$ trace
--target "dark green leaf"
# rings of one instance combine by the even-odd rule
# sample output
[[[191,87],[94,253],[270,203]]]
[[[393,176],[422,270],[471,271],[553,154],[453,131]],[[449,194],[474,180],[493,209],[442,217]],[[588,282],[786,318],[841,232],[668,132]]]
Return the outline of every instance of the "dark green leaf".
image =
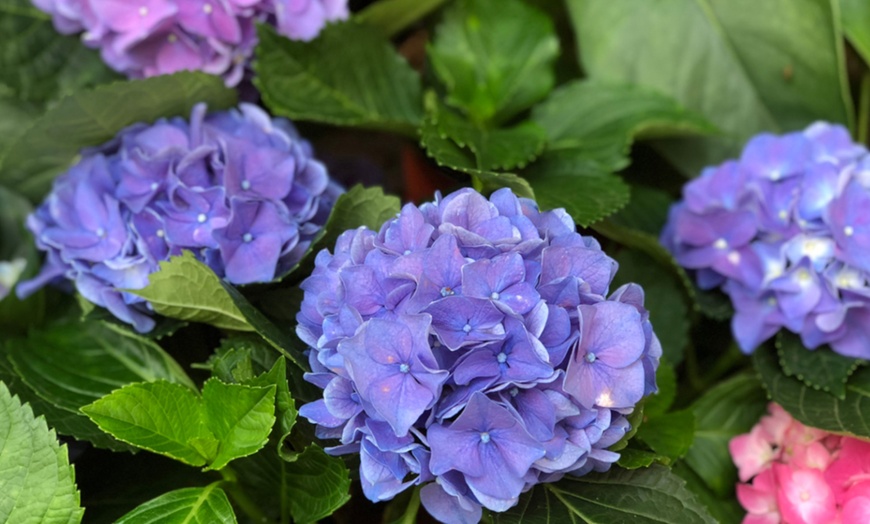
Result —
[[[719,384],[707,392],[691,407],[696,417],[696,429],[694,442],[684,460],[710,488],[717,495],[724,496],[732,492],[737,479],[737,473],[728,448],[728,441],[738,434],[746,432],[759,421],[766,408],[766,397],[757,380],[753,376],[741,375]]]
[[[546,132],[549,138],[548,151],[571,150],[586,159],[593,160],[606,169],[616,171],[627,166],[630,146],[637,135],[647,138],[702,134],[709,134],[716,131],[715,127],[699,115],[685,109],[672,99],[655,91],[628,84],[612,84],[589,81],[576,81],[560,87],[546,100],[534,109],[533,118]]]
[[[864,0],[841,0],[839,1],[843,31],[851,44],[854,46],[866,63],[870,63],[870,4]]]
[[[689,327],[688,310],[681,283],[674,274],[655,262],[651,257],[638,250],[621,250],[614,258],[620,264],[612,288],[631,282],[641,285],[644,289],[645,307],[650,313],[650,318],[655,332],[660,340],[665,358],[670,362],[677,364],[682,362],[688,338]]]
[[[862,360],[843,356],[834,352],[830,347],[824,346],[811,351],[803,345],[799,336],[782,331],[776,337],[776,342],[780,365],[786,374],[798,378],[811,388],[829,393],[841,400],[845,400],[846,392],[846,383],[848,379],[858,368],[867,363]]]
[[[775,348],[765,345],[756,349],[753,360],[766,390],[773,401],[778,403],[800,422],[810,426],[838,433],[870,439],[870,368],[866,367],[861,368],[852,375],[847,382],[845,399],[841,400],[831,394],[810,388],[800,380],[785,374],[779,364]]]
[[[661,415],[646,421],[641,425],[636,436],[658,454],[668,458],[672,462],[684,456],[692,445],[695,434],[695,414],[690,410],[682,410]]]
[[[392,37],[406,29],[416,21],[423,18],[449,0],[378,0],[356,15],[357,20],[376,28],[386,37]]]
[[[324,451],[315,445],[310,445],[292,462],[283,461],[277,454],[262,452],[234,463],[234,468],[243,484],[267,512],[273,513],[275,518],[286,522],[288,516],[292,515],[294,522],[305,523],[314,522],[331,514],[349,500],[350,481],[347,468],[340,459],[326,455]]]
[[[723,498],[718,497],[708,488],[704,482],[684,461],[679,461],[672,467],[672,471],[686,481],[686,487],[696,495],[701,502],[719,524],[740,524],[746,514],[746,510],[740,505],[733,493]]]
[[[620,451],[620,457],[617,462],[617,465],[628,470],[648,467],[654,463],[664,458],[654,452],[632,448],[627,448]]]
[[[785,131],[800,128],[818,120],[850,124],[852,106],[845,80],[839,23],[829,0],[773,0],[762,2],[751,0],[681,0],[639,3],[631,0],[568,0],[578,40],[578,47],[585,71],[594,80],[628,82],[657,90],[711,120],[725,134],[715,139],[695,139],[671,141],[662,145],[664,152],[688,174],[696,175],[702,167],[735,156],[749,137],[763,131]]]
[[[37,9],[28,0],[0,0],[0,50],[0,83],[9,87],[17,98],[38,102],[44,102],[76,91],[76,90],[116,79],[118,75],[110,71],[102,62],[97,51],[85,48],[79,38],[59,34],[52,25],[51,16]]]
[[[225,384],[213,377],[205,383],[203,389],[203,403],[206,425],[216,439],[220,442],[216,454],[209,465],[209,469],[219,470],[232,460],[255,453],[265,445],[275,422],[275,396],[276,386],[273,384],[263,387],[234,384]]]
[[[216,483],[205,487],[186,488],[168,492],[139,506],[118,520],[116,524],[151,524],[155,523],[168,524],[235,524],[237,521],[231,505],[224,491]]]
[[[10,142],[14,139],[17,134],[30,125],[33,120],[39,115],[39,110],[35,105],[25,102],[16,98],[10,94],[3,94],[3,85],[0,85],[0,115],[3,115],[0,119],[0,152],[2,152]]]
[[[204,466],[215,457],[219,443],[207,429],[200,397],[188,387],[168,382],[155,382],[131,384],[115,391],[91,404],[82,407],[81,411],[89,417],[104,431],[119,440],[144,449],[167,456],[193,466]]]
[[[676,382],[676,373],[673,367],[666,360],[662,360],[656,372],[656,380],[658,392],[644,399],[644,416],[647,418],[655,418],[665,413],[671,406],[676,396],[677,383]]]
[[[553,64],[559,50],[559,45],[552,22],[545,14],[519,0],[459,0],[445,12],[444,20],[437,28],[429,56],[436,73],[448,90],[447,102],[451,105],[465,110],[472,120],[480,124],[490,121],[503,122],[545,97],[553,87],[555,80]]]
[[[31,408],[12,395],[4,383],[0,380],[0,436],[0,481],[0,521],[11,523],[38,522],[42,524],[73,524],[82,521],[83,510],[80,506],[80,497],[75,484],[75,472],[69,461],[66,447],[58,444],[54,431],[48,428],[43,418],[35,418]]]
[[[541,484],[522,496],[518,505],[504,513],[492,514],[495,523],[500,524],[522,523],[527,524],[574,522],[593,524],[603,523],[612,524],[712,524],[716,522],[695,496],[685,486],[685,482],[663,466],[654,465],[647,468],[628,470],[614,468],[603,474],[594,473],[578,478],[567,478],[555,484]]]
[[[471,175],[474,187],[478,191],[487,195],[498,189],[505,188],[510,188],[516,196],[536,200],[534,192],[528,182],[523,178],[517,175],[510,173],[498,173],[481,171],[469,172],[470,176]]]
[[[626,448],[628,444],[635,435],[643,422],[644,418],[644,399],[636,405],[631,413],[626,416],[627,420],[629,423],[629,428],[620,440],[613,444],[609,449],[611,451],[616,451],[618,452]]]
[[[281,36],[270,25],[259,25],[259,43],[254,67],[256,74],[254,82],[259,89],[267,106],[276,114],[300,120],[307,120],[340,125],[409,132],[420,123],[422,112],[420,78],[392,46],[375,28],[351,21],[328,25],[316,39],[310,42],[292,41]]]
[[[160,270],[149,275],[149,285],[142,289],[132,289],[127,291],[148,300],[158,314],[181,320],[207,323],[223,329],[246,331],[254,330],[226,291],[220,279],[211,268],[196,259],[190,251],[185,251],[180,255],[160,263]]]
[[[523,172],[523,176],[531,186],[542,209],[565,208],[579,225],[586,227],[619,210],[629,201],[629,187],[621,178],[602,168],[594,162],[583,158],[570,151],[557,151],[546,153],[530,167]]]
[[[203,73],[182,72],[140,80],[112,83],[66,96],[62,99],[9,144],[0,160],[0,182],[20,192],[32,200],[38,199],[48,190],[55,175],[67,169],[81,148],[100,145],[114,137],[121,129],[138,122],[152,122],[159,118],[179,115],[187,117],[194,104],[204,102],[213,110],[226,108],[236,103],[236,92],[225,87],[221,78]]]

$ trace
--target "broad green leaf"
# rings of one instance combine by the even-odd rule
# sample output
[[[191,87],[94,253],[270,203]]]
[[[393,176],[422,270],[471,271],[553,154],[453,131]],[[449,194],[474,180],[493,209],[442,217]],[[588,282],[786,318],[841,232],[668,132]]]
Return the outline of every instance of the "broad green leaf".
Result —
[[[189,488],[180,489],[166,493],[137,507],[133,510],[119,519],[116,524],[235,524],[237,521],[231,505],[224,491],[216,483],[205,487]]]
[[[676,373],[673,366],[664,359],[660,361],[659,366],[656,372],[656,383],[658,388],[658,392],[644,399],[644,415],[648,418],[655,418],[665,413],[671,406],[676,396],[677,383],[676,380]]]
[[[720,138],[679,140],[661,144],[662,150],[688,174],[695,176],[703,166],[714,164],[735,156],[748,138],[762,131],[787,131],[801,128],[817,120],[851,124],[852,105],[845,79],[839,22],[831,0],[658,0],[639,3],[631,0],[568,0],[577,37],[578,48],[584,68],[590,78],[599,81],[632,83],[659,91],[708,119],[725,134]]]
[[[406,29],[412,24],[431,13],[449,0],[378,0],[356,15],[357,20],[378,29],[380,33],[387,37],[392,37]]]
[[[471,167],[478,170],[504,170],[524,167],[541,153],[545,145],[547,138],[543,129],[532,121],[525,121],[508,128],[495,128],[485,127],[467,120],[450,109],[440,105],[435,98],[434,93],[428,93],[426,98],[427,114],[423,126],[428,129],[421,130],[421,135],[428,136],[435,133],[442,140],[450,140],[458,146],[469,150],[475,159]],[[426,151],[437,160],[440,149],[436,148]],[[422,145],[428,146],[425,140]]]
[[[429,57],[436,73],[446,88],[448,104],[464,110],[479,125],[491,121],[504,122],[546,96],[555,84],[553,64],[559,50],[559,43],[551,20],[543,13],[519,0],[459,0],[445,11],[443,22],[436,28],[436,34],[429,51]]]
[[[585,227],[597,222],[625,206],[629,200],[629,187],[621,178],[602,168],[594,162],[576,155],[570,151],[557,151],[546,153],[521,174],[532,187],[541,209],[565,208],[578,224]]]
[[[166,380],[193,387],[193,383],[180,366],[156,344],[115,325],[99,322],[78,322],[73,320],[33,330],[27,337],[6,340],[4,351],[9,360],[8,372],[24,383],[15,387],[16,394],[23,395],[32,404],[35,411],[44,416],[59,433],[87,441],[98,447],[130,451],[130,446],[117,441],[104,433],[78,410],[84,406],[127,384],[144,381]],[[5,366],[0,360],[0,369]]]
[[[534,108],[533,120],[545,130],[549,138],[548,151],[567,150],[574,151],[585,159],[593,160],[607,169],[616,171],[627,166],[629,149],[635,137],[650,138],[714,133],[717,129],[701,116],[684,108],[672,99],[652,90],[629,84],[614,84],[590,81],[574,81],[559,88],[546,100]]]
[[[0,186],[0,339],[26,334],[29,326],[38,325],[44,320],[46,312],[46,291],[40,290],[24,300],[18,299],[14,292],[14,286],[19,282],[33,277],[38,273],[41,259],[30,234],[25,229],[26,216],[31,212],[31,205],[25,198]],[[0,116],[0,128],[4,119]],[[0,141],[4,130],[0,129]],[[0,115],[4,114],[0,105]]]
[[[523,178],[517,175],[510,173],[500,173],[481,171],[475,172],[469,172],[472,178],[473,185],[476,190],[484,194],[489,194],[501,188],[510,188],[516,196],[536,200],[534,192],[528,182]]]
[[[219,77],[203,73],[182,72],[176,74],[153,77],[148,79],[113,83],[74,93],[64,97],[11,142],[0,157],[0,182],[20,192],[32,200],[38,200],[48,190],[55,175],[68,168],[80,149],[99,145],[111,139],[122,129],[137,122],[152,122],[161,117],[180,116],[187,117],[195,103],[206,102],[211,110],[224,109],[235,104],[236,96],[234,91],[225,87]]]
[[[845,399],[841,400],[831,394],[810,388],[800,380],[785,374],[779,364],[775,348],[766,345],[756,349],[753,358],[755,366],[771,400],[779,404],[798,420],[807,425],[833,432],[863,438],[870,438],[870,368],[866,367],[861,368],[852,375],[847,382]]]
[[[527,524],[570,522],[592,524],[604,523],[611,524],[712,524],[716,522],[694,495],[685,486],[685,482],[663,466],[653,465],[647,468],[628,470],[615,467],[605,474],[593,473],[577,478],[568,477],[557,483],[536,485],[533,490],[521,496],[518,505],[503,513],[492,513],[493,521],[498,524],[522,523]]]
[[[227,292],[221,280],[213,270],[195,258],[190,251],[185,251],[180,255],[160,263],[160,270],[149,275],[149,285],[142,289],[132,289],[127,291],[148,300],[158,314],[181,320],[207,323],[220,328],[244,331],[253,330],[242,313]]]
[[[665,358],[670,362],[677,364],[682,362],[688,339],[689,326],[688,309],[683,293],[682,285],[676,276],[666,268],[658,264],[649,256],[638,250],[622,250],[613,258],[620,264],[611,289],[627,283],[635,283],[644,287],[645,307],[650,313],[650,318],[654,331],[660,340]]]
[[[737,471],[732,461],[728,446],[730,439],[741,433],[748,432],[751,427],[758,422],[766,408],[766,400],[764,392],[756,378],[746,375],[740,375],[719,384],[708,391],[690,407],[696,416],[696,429],[694,441],[684,460],[717,496],[725,496],[731,493],[737,480]]]
[[[53,26],[50,15],[39,10],[26,0],[0,0],[0,50],[0,83],[9,87],[17,98],[38,102],[44,102],[82,88],[117,79],[118,75],[109,70],[102,62],[97,51],[85,48],[80,39],[74,36],[65,36],[58,33]]]
[[[10,94],[4,94],[2,86],[0,84],[0,115],[3,115],[0,119],[0,151],[3,151],[5,148],[21,130],[29,126],[32,121],[39,115],[39,110],[35,105],[18,99]]]
[[[668,458],[672,462],[686,455],[694,440],[696,419],[695,414],[690,410],[682,410],[665,414],[645,421],[638,430],[636,438],[642,441],[658,454]]]
[[[270,25],[260,24],[258,31],[260,42],[257,48],[254,82],[272,113],[300,120],[308,120],[339,125],[409,132],[420,123],[422,112],[420,78],[387,40],[373,28],[354,21],[330,24],[311,42],[292,41],[281,36]]]
[[[275,396],[276,386],[272,384],[265,387],[261,387],[233,384],[225,384],[213,377],[205,383],[203,389],[203,403],[206,425],[216,439],[220,442],[216,455],[209,465],[209,469],[219,470],[232,460],[255,453],[265,445],[275,422]]]
[[[811,388],[829,393],[841,400],[845,400],[847,379],[861,366],[865,365],[866,361],[840,355],[827,346],[820,347],[814,350],[807,349],[803,344],[799,336],[781,330],[776,339],[777,352],[782,369],[788,375],[798,378]]]
[[[859,53],[866,63],[870,63],[870,4],[865,0],[840,0],[839,3],[842,27],[846,37]]]
[[[26,199],[0,185],[0,262],[13,260],[15,258],[27,255],[27,247],[24,243],[31,243],[25,231],[24,224],[27,216],[32,211],[32,207]],[[0,129],[0,136],[2,136],[2,129]],[[1,124],[4,119],[0,119]]]
[[[292,462],[287,462],[276,454],[262,452],[235,462],[233,467],[242,483],[262,508],[277,520],[287,522],[290,516],[298,523],[313,523],[330,515],[349,500],[350,482],[349,473],[342,460],[328,455],[316,445],[310,445]]]
[[[648,467],[663,458],[655,452],[632,448],[625,448],[619,452],[621,457],[617,460],[617,465],[628,470]]]
[[[80,497],[75,484],[75,472],[69,461],[66,447],[59,445],[54,431],[48,428],[43,418],[35,418],[31,408],[12,395],[4,383],[0,383],[0,442],[0,521],[11,523],[71,524],[81,522],[83,510],[80,506]]]
[[[267,372],[245,381],[245,385],[262,387],[275,385],[275,416],[278,422],[276,429],[280,432],[278,440],[279,451],[283,451],[284,440],[289,436],[296,422],[298,414],[295,401],[290,392],[287,376],[287,366],[286,361],[283,356],[277,359],[272,368]]]
[[[143,449],[167,456],[193,466],[204,466],[214,457],[218,443],[207,429],[200,397],[188,387],[168,382],[132,383],[80,409],[103,430],[119,440]]]
[[[701,503],[707,508],[710,513],[719,524],[740,524],[746,514],[746,510],[741,506],[733,494],[723,498],[718,497],[709,489],[705,483],[683,460],[675,464],[672,468],[672,472],[686,480],[686,487],[696,495]]]

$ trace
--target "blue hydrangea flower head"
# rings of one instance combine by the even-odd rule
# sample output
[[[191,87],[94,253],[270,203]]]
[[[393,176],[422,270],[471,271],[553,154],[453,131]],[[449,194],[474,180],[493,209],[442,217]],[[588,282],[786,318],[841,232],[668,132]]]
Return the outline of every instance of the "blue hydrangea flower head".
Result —
[[[422,502],[435,518],[448,523],[478,522],[484,508],[501,512],[516,504],[521,493],[541,482],[608,469],[620,456],[608,449],[628,431],[627,417],[640,399],[656,390],[655,375],[662,350],[643,305],[643,289],[631,283],[608,293],[617,266],[593,238],[579,235],[572,219],[562,210],[540,212],[532,200],[517,198],[508,188],[494,192],[489,199],[468,188],[418,207],[408,204],[376,233],[363,227],[340,235],[333,252],[319,252],[313,274],[301,284],[305,292],[296,332],[310,347],[308,381],[323,389],[323,399],[302,406],[300,413],[317,425],[318,436],[340,442],[327,450],[332,454],[360,453],[360,478],[365,495],[373,501],[387,500],[413,485],[422,485]]]
[[[683,199],[672,207],[660,241],[671,251],[682,266],[693,271],[702,289],[720,288],[731,297],[735,310],[731,326],[739,346],[748,353],[783,328],[800,335],[805,346],[812,349],[826,343],[845,356],[870,358],[870,288],[868,284],[870,256],[870,157],[863,146],[853,143],[846,128],[819,122],[804,130],[779,136],[760,134],[749,141],[739,159],[709,168],[683,188]]]
[[[17,286],[18,296],[25,296],[48,283],[70,281],[83,296],[144,333],[155,326],[147,302],[121,289],[143,289],[148,283],[148,275],[159,268],[159,263],[187,249],[229,283],[240,284],[270,281],[297,263],[323,224],[341,188],[329,180],[325,167],[312,156],[311,147],[286,120],[272,119],[256,106],[242,104],[239,109],[208,114],[204,105],[195,106],[189,121],[181,118],[163,119],[152,125],[137,124],[124,129],[111,143],[83,152],[81,160],[56,180],[44,203],[28,218],[27,225],[36,238],[37,246],[47,254],[45,266],[38,276]]]

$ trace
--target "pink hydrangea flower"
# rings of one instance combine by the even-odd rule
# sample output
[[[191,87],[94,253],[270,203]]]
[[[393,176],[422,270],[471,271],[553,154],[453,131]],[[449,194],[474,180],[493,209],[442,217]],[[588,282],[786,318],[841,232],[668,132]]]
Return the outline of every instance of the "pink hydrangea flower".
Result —
[[[737,499],[747,512],[742,524],[865,524],[870,522],[870,443],[854,438],[835,435],[819,429],[806,426],[794,419],[780,406],[770,403],[769,412],[749,433],[736,436],[728,443],[733,460],[738,469],[740,481],[736,488]]]

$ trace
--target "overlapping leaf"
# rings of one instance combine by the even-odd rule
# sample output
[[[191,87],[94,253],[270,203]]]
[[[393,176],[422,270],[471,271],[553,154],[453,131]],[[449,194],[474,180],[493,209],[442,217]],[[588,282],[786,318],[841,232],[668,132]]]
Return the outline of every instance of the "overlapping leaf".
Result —
[[[846,384],[848,379],[865,361],[840,355],[827,346],[820,347],[814,350],[810,350],[805,347],[797,335],[780,331],[777,337],[776,342],[780,366],[787,375],[796,377],[812,388],[829,393],[844,401],[846,394]]]
[[[301,120],[307,120],[342,125],[409,132],[420,123],[422,112],[421,90],[419,77],[386,39],[373,28],[354,21],[328,25],[311,43],[292,41],[281,36],[270,25],[260,25],[258,32],[260,41],[254,67],[256,74],[255,82],[266,104],[274,114]]]
[[[187,488],[171,491],[139,506],[118,520],[116,524],[235,524],[237,521],[231,505],[224,491],[215,484],[204,487],[198,488]]]
[[[75,484],[75,473],[69,462],[66,447],[58,444],[54,431],[48,429],[43,418],[35,418],[30,407],[11,394],[4,383],[0,381],[0,433],[3,437],[0,442],[0,521],[12,523],[19,522],[38,522],[42,524],[75,524],[82,520],[83,510],[80,506],[80,497]]]

